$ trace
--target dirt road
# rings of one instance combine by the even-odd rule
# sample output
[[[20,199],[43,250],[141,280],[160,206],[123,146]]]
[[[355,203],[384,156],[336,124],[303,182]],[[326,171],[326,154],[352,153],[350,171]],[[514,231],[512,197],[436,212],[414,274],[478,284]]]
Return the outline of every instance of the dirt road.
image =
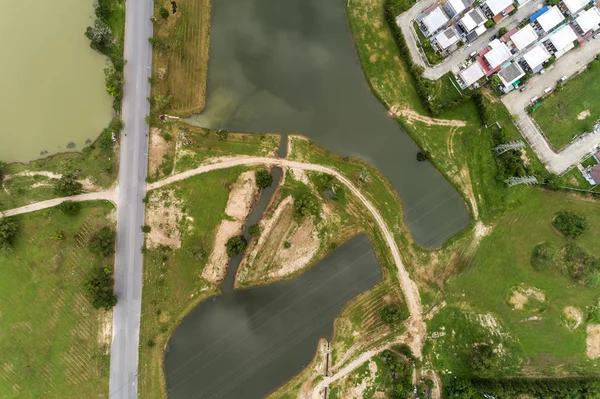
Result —
[[[92,193],[88,193],[74,196],[58,198],[39,202],[10,210],[0,211],[0,218],[14,216],[37,211],[54,207],[65,201],[71,201],[80,202],[85,201],[106,200],[116,204],[116,192],[114,189],[109,191],[105,191]]]

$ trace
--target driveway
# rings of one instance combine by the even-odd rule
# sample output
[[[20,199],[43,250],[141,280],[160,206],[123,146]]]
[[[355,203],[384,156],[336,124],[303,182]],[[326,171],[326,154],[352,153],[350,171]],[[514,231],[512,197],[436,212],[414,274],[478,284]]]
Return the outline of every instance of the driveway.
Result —
[[[580,71],[600,53],[600,39],[592,39],[580,47],[572,50],[557,60],[555,64],[547,69],[543,75],[536,74],[527,83],[528,90],[524,92],[514,91],[503,97],[502,101],[512,115],[516,116],[516,124],[539,158],[546,166],[549,171],[559,175],[566,172],[590,153],[592,149],[600,144],[600,133],[593,133],[577,139],[558,154],[544,136],[538,126],[525,110],[531,104],[530,100],[535,96],[542,97],[544,88],[555,87],[558,80],[563,76],[571,76],[576,74]],[[580,132],[573,132],[574,135]]]
[[[497,34],[499,28],[504,27],[508,29],[514,27],[522,20],[528,17],[543,6],[545,0],[533,0],[523,6],[512,16],[507,17],[493,28],[488,30],[481,36],[474,41],[471,47],[464,47],[454,52],[441,63],[435,66],[431,67],[424,61],[419,51],[417,42],[412,29],[413,20],[420,15],[422,11],[434,4],[437,0],[427,0],[419,2],[409,10],[396,18],[396,23],[400,27],[405,38],[414,63],[421,65],[425,68],[423,76],[432,80],[436,80],[450,71],[457,72],[459,71],[458,65],[465,61],[470,53],[474,51],[479,52],[488,45],[491,36]]]

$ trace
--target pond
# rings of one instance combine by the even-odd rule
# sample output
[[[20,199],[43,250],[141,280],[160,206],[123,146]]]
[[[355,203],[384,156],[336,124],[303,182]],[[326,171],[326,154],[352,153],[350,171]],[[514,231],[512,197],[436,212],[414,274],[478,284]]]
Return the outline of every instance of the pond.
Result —
[[[430,163],[416,161],[417,147],[371,92],[360,66],[345,13],[346,0],[214,0],[211,33],[211,48],[209,66],[207,108],[203,113],[192,117],[191,122],[200,126],[243,132],[262,132],[305,135],[327,149],[340,155],[357,157],[373,164],[387,177],[402,199],[405,222],[418,244],[428,247],[439,246],[469,223],[467,208],[458,193]]]
[[[0,71],[0,120],[2,120],[0,154],[0,160],[7,162],[33,160],[41,156],[69,150],[81,150],[87,139],[94,140],[107,125],[112,116],[111,100],[105,90],[103,69],[107,58],[92,50],[84,33],[87,26],[93,23],[93,0],[60,0],[56,1],[8,1],[4,3],[0,17],[0,45],[4,58]]]

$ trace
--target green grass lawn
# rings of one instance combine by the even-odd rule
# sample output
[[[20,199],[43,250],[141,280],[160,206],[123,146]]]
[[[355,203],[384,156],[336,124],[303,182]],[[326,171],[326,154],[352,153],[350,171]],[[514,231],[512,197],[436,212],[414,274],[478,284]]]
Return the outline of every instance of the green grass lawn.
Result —
[[[0,339],[0,393],[1,398],[108,398],[109,347],[112,328],[112,319],[108,313],[92,308],[83,287],[83,281],[91,267],[101,265],[112,268],[113,258],[102,260],[87,250],[87,243],[92,234],[103,226],[114,224],[107,216],[113,214],[113,205],[95,202],[82,204],[80,215],[73,217],[66,216],[56,208],[18,216],[19,230],[12,252],[6,255],[0,255]],[[67,237],[62,242],[51,238],[59,230]]]
[[[166,392],[162,367],[165,346],[172,332],[186,314],[203,299],[217,292],[217,288],[201,277],[203,269],[214,244],[214,234],[219,224],[226,216],[224,212],[229,195],[229,187],[245,169],[238,167],[203,174],[149,193],[149,196],[160,196],[163,192],[174,190],[176,198],[181,201],[181,208],[187,217],[179,222],[182,233],[181,249],[159,248],[145,250],[144,262],[142,317],[140,344],[140,368],[139,386],[140,398],[163,398]]]
[[[560,149],[570,143],[573,137],[586,132],[591,132],[594,122],[600,118],[600,62],[596,61],[590,65],[586,71],[573,79],[566,82],[562,90],[556,91],[547,97],[542,104],[532,115],[545,134],[556,149]]]
[[[425,37],[425,36],[419,27],[416,22],[412,24],[417,35],[420,43],[421,43],[421,47],[426,55],[427,59],[431,65],[437,65],[443,61],[443,56],[436,52],[428,38]]]
[[[560,210],[572,210],[586,215],[591,227],[600,224],[600,203],[571,194],[530,190],[520,206],[509,212],[499,220],[490,236],[486,237],[462,273],[449,281],[444,297],[450,305],[436,316],[432,322],[431,332],[438,331],[444,326],[447,333],[453,329],[463,329],[456,339],[446,338],[435,341],[440,358],[434,361],[439,368],[449,368],[462,375],[469,375],[469,360],[464,347],[483,340],[481,332],[466,325],[456,313],[457,308],[473,314],[491,313],[499,319],[506,333],[506,341],[514,344],[512,353],[523,357],[522,367],[550,374],[568,371],[580,371],[584,373],[598,373],[599,362],[586,359],[585,324],[588,309],[597,303],[599,289],[589,288],[575,283],[560,270],[536,271],[531,267],[529,259],[535,246],[543,242],[551,242],[560,247],[568,241],[553,229],[551,222],[555,213]],[[540,312],[513,309],[508,303],[511,288],[521,284],[536,287],[546,294],[546,307]],[[594,256],[600,256],[600,230],[593,228],[574,241]],[[573,332],[564,327],[563,310],[566,306],[574,306],[580,309],[583,315],[583,324]],[[540,321],[522,321],[533,316],[541,317]],[[509,365],[514,367],[517,363],[513,358]],[[468,336],[470,331],[475,331],[472,336]],[[507,372],[515,371],[509,367]]]

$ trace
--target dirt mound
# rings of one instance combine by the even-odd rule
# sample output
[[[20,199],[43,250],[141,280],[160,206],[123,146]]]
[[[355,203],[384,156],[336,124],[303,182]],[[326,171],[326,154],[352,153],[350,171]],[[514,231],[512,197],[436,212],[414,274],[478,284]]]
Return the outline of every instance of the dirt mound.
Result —
[[[588,358],[592,359],[596,359],[600,358],[600,324],[589,324],[586,331],[587,333],[586,346],[587,344],[587,354]]]
[[[182,205],[181,201],[176,197],[174,190],[166,190],[152,193],[147,205],[146,220],[146,224],[152,228],[146,236],[147,244],[147,248],[156,248],[162,245],[175,249],[181,248],[181,232],[179,226],[180,221],[184,218],[184,214],[181,209]]]
[[[522,285],[511,288],[509,295],[509,305],[516,310],[523,310],[526,308],[533,310],[540,310],[539,308],[545,303],[546,299],[545,295],[543,291],[535,287]]]
[[[568,306],[563,309],[563,314],[565,325],[569,330],[573,331],[581,325],[583,321],[583,314],[581,310],[572,306]]]
[[[585,110],[578,114],[577,117],[578,120],[583,120],[592,115],[589,109],[587,110]]]
[[[214,247],[212,252],[202,274],[202,277],[214,283],[219,283],[225,278],[229,259],[226,250],[226,243],[230,238],[241,234],[244,222],[250,213],[255,201],[258,191],[256,184],[254,171],[249,171],[241,174],[229,193],[228,202],[224,213],[235,220],[223,220],[217,229]]]

